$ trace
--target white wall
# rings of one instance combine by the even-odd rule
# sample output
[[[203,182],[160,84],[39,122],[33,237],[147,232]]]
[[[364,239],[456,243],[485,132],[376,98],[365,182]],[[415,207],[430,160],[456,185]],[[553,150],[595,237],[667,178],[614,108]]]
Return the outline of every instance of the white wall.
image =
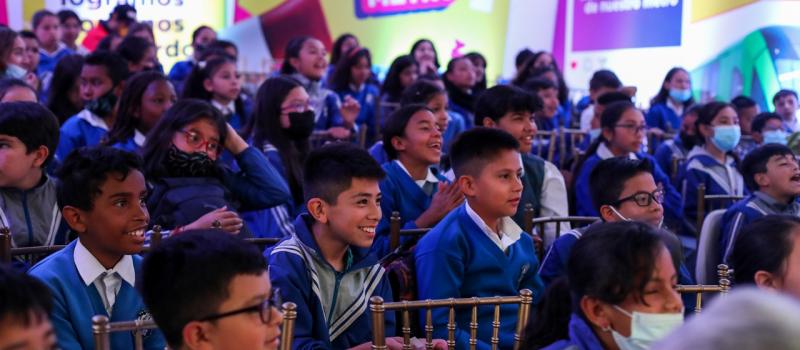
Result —
[[[514,61],[516,54],[526,47],[534,51],[551,51],[555,26],[558,0],[509,0],[509,15],[503,66],[503,77],[512,79],[516,71]]]

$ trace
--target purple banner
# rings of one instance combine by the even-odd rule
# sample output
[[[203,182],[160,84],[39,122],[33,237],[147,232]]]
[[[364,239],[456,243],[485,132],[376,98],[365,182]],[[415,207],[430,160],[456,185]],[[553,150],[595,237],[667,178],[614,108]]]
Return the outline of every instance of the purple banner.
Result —
[[[682,22],[683,0],[574,0],[572,40],[572,51],[585,51],[668,46],[679,46],[681,42],[681,28]]]

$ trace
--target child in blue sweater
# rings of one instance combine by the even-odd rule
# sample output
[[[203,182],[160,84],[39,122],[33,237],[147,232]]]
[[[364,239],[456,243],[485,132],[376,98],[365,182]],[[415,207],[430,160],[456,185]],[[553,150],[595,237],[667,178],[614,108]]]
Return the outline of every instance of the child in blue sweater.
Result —
[[[58,198],[62,213],[72,230],[78,233],[78,239],[33,267],[29,273],[46,283],[53,294],[54,307],[50,315],[59,340],[59,347],[67,349],[90,349],[95,347],[91,318],[96,315],[105,315],[113,322],[149,319],[150,315],[134,287],[141,262],[140,254],[145,240],[144,233],[148,226],[149,216],[144,202],[147,191],[139,157],[131,153],[107,147],[80,148],[71,153],[59,171]],[[116,349],[134,349],[134,340],[131,332],[119,332],[111,335],[111,348]],[[165,343],[159,331],[152,331],[144,336],[144,346],[148,349],[164,349]]]
[[[390,230],[390,214],[396,211],[400,213],[403,229],[430,228],[439,222],[444,216],[463,202],[463,196],[457,185],[451,184],[433,167],[439,164],[442,142],[442,135],[431,110],[421,104],[412,104],[403,107],[390,116],[383,129],[384,147],[391,161],[384,164],[383,168],[387,175],[380,183],[382,196],[381,209],[385,214],[379,223],[373,249],[378,256],[382,257],[390,252],[389,242]],[[411,237],[403,237],[402,243]]]
[[[459,187],[466,197],[466,203],[450,213],[418,242],[414,256],[419,300],[432,299],[518,295],[519,291],[526,288],[533,291],[534,303],[538,303],[544,288],[537,272],[539,264],[533,246],[533,240],[511,218],[517,211],[523,190],[519,143],[514,137],[504,131],[479,127],[462,133],[451,148],[451,160]],[[517,305],[501,306],[500,348],[511,348],[518,309]],[[493,307],[478,309],[477,349],[490,349],[489,340],[492,335]],[[456,349],[468,348],[471,312],[467,309],[457,310]],[[448,309],[435,309],[433,313],[434,337],[446,338]],[[424,314],[420,323],[425,323]]]
[[[722,220],[722,229],[720,237],[720,260],[726,264],[735,244],[738,232],[745,226],[756,219],[766,215],[783,215],[800,216],[800,204],[796,200],[800,193],[800,169],[793,153],[788,147],[778,144],[766,144],[755,149],[746,156],[742,163],[742,170],[746,184],[752,193],[726,210]]]
[[[266,261],[257,247],[218,230],[197,230],[166,239],[145,256],[142,265],[142,281],[138,287],[146,304],[171,348],[192,350],[197,349],[258,349],[277,350],[279,343],[282,315],[280,311],[280,291],[271,287]]]
[[[674,67],[667,72],[659,92],[650,102],[650,108],[646,116],[647,125],[653,128],[658,129],[664,132],[675,132],[679,130],[681,122],[681,117],[687,108],[694,104],[691,88],[691,82],[689,74],[685,69],[678,67]]]
[[[375,236],[375,230],[381,217],[381,191],[378,183],[385,175],[382,169],[366,152],[349,143],[335,143],[310,152],[304,170],[304,186],[307,213],[299,215],[295,222],[296,235],[286,238],[266,253],[273,287],[280,288],[284,300],[297,303],[297,316],[293,349],[369,349],[372,338],[371,329],[372,319],[368,311],[368,300],[373,296],[382,296],[387,302],[392,300],[391,289],[383,268],[370,250]],[[389,336],[394,332],[394,318],[392,313],[386,313],[386,331]]]
[[[126,61],[117,54],[104,51],[98,51],[87,56],[82,67],[79,79],[80,93],[81,99],[86,103],[84,109],[76,115],[68,119],[61,127],[61,138],[55,155],[58,160],[63,161],[72,150],[79,147],[98,145],[114,123],[114,109],[129,73]]]
[[[689,152],[695,145],[697,137],[697,133],[695,124],[701,105],[694,105],[688,108],[681,119],[680,130],[678,134],[671,140],[666,140],[657,146],[654,156],[658,165],[672,181],[673,186],[681,184],[682,179],[678,179],[680,166],[686,159]],[[681,159],[678,168],[674,166],[673,162],[674,158]]]
[[[245,125],[250,112],[241,94],[240,74],[237,70],[235,57],[225,54],[211,56],[196,64],[187,78],[183,90],[182,98],[195,98],[207,101],[214,106],[234,129],[238,131]]]
[[[48,288],[39,280],[9,266],[0,265],[0,349],[57,349],[57,341],[49,315],[53,307],[52,296]]]
[[[379,96],[379,87],[369,82],[372,71],[372,64],[370,51],[362,47],[356,47],[344,53],[329,79],[329,87],[336,92],[341,100],[345,100],[348,96],[358,102],[361,108],[355,121],[356,127],[366,126],[366,146],[373,144],[376,136],[377,114],[377,107]]]

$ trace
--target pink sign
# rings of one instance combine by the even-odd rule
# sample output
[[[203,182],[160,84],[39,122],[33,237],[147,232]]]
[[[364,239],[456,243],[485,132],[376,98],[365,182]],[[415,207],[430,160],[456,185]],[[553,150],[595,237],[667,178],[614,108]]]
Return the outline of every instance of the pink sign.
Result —
[[[356,14],[358,18],[377,16],[384,16],[426,11],[441,10],[446,8],[456,0],[356,0]]]

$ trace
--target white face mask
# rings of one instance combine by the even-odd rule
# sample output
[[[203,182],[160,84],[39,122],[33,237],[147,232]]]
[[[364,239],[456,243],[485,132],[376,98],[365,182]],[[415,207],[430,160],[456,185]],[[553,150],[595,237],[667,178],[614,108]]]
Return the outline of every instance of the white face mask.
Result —
[[[24,68],[18,65],[14,64],[9,64],[6,69],[6,75],[9,77],[19,79],[24,79],[27,74],[27,70]]]
[[[616,305],[612,306],[622,313],[631,318],[631,335],[626,338],[611,328],[612,337],[621,350],[639,350],[648,349],[653,343],[662,339],[683,323],[683,312],[663,314],[651,313],[645,313],[633,311],[632,314]]]
[[[625,221],[634,221],[624,216],[619,212],[614,207],[609,205],[609,207],[614,213],[616,215],[622,220]],[[664,217],[663,214],[656,228],[660,228],[663,226],[664,218]]]

